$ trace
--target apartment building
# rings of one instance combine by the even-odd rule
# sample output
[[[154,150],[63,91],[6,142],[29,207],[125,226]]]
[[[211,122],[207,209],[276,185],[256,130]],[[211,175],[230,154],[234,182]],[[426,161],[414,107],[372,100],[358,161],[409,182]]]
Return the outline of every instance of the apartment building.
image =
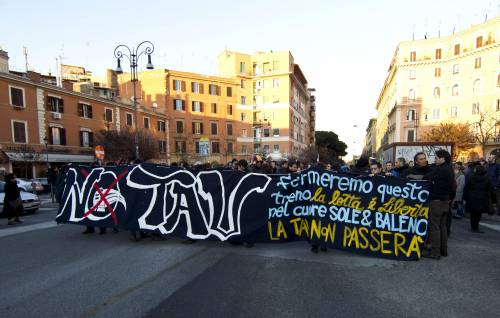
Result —
[[[252,135],[253,112],[251,107],[237,107],[239,96],[239,83],[233,79],[164,69],[140,72],[136,84],[136,95],[139,108],[151,111],[163,110],[168,117],[169,143],[168,155],[171,162],[185,161],[192,163],[199,161],[224,163],[233,159],[249,159],[252,153],[253,140]],[[120,97],[127,99],[133,97],[133,85],[130,81],[130,74],[123,73],[118,78]]]
[[[376,104],[377,115],[374,142],[378,153],[386,145],[395,142],[409,142],[421,140],[422,134],[427,130],[443,122],[470,123],[475,130],[474,123],[478,122],[479,114],[486,114],[495,118],[500,118],[500,16],[449,36],[435,38],[401,42],[397,47],[388,70],[388,74]],[[479,146],[475,150],[476,154],[483,156],[493,152],[500,153],[500,131],[496,131],[495,136],[489,140],[484,152]]]
[[[218,57],[219,76],[235,79],[239,85],[237,89],[238,97],[237,110],[253,110],[252,127],[252,135],[238,139],[245,142],[253,142],[253,153],[262,153],[274,159],[279,159],[298,155],[301,151],[314,143],[315,104],[311,107],[312,100],[306,78],[290,52],[258,52],[252,55],[225,50]]]
[[[166,129],[156,129],[156,127],[165,127],[166,121],[165,114],[142,109],[135,112],[131,106],[108,99],[56,86],[52,76],[44,76],[34,72],[21,73],[8,71],[8,54],[0,50],[0,107],[2,115],[0,119],[0,168],[7,172],[13,172],[21,176],[36,177],[46,172],[48,164],[59,165],[67,163],[91,163],[94,159],[94,136],[100,129],[117,130],[135,127],[135,116],[138,120],[137,128],[151,130],[161,149],[163,145],[163,158],[166,162],[166,141],[168,137]]]

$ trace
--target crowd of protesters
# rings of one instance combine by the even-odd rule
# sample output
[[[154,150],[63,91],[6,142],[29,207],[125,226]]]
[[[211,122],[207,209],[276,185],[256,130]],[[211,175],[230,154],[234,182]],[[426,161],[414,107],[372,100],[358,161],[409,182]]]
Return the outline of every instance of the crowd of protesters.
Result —
[[[311,164],[296,160],[284,161],[274,161],[264,160],[258,155],[254,156],[252,161],[234,159],[224,164],[195,162],[192,166],[185,162],[174,162],[170,166],[197,171],[204,170],[228,170],[268,174],[278,174],[299,173],[305,169],[316,167],[330,171],[371,177],[378,176],[403,178],[413,180],[431,180],[428,238],[422,256],[434,259],[449,255],[447,243],[450,232],[452,218],[461,219],[469,214],[471,231],[475,233],[483,233],[479,227],[482,213],[494,214],[498,212],[496,206],[500,192],[500,166],[496,161],[496,157],[492,154],[487,161],[482,159],[465,163],[453,162],[450,153],[445,150],[436,150],[435,155],[435,163],[429,164],[425,153],[420,152],[415,155],[412,161],[406,162],[405,158],[398,158],[394,161],[380,162],[366,156],[361,156],[354,165],[348,166],[338,161],[324,163],[318,162]],[[9,223],[22,222],[19,216],[19,207],[15,202],[20,201],[16,191],[9,183],[9,193],[5,198],[4,209],[9,218]],[[132,231],[131,235],[134,240],[149,236],[145,233]],[[327,251],[326,246],[318,246],[312,242],[312,251],[317,253],[319,248],[323,251]],[[96,232],[93,227],[87,227],[83,233],[87,234]],[[125,163],[106,162],[105,166],[111,166],[120,165]],[[99,234],[106,234],[106,228],[100,228]],[[136,160],[127,164],[138,164],[142,162]],[[251,247],[251,243],[239,242]],[[102,165],[96,161],[94,167]]]

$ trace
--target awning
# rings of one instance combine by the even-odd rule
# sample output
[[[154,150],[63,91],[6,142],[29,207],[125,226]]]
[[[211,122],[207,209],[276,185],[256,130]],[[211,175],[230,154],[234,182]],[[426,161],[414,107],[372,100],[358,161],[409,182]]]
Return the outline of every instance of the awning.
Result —
[[[34,160],[27,158],[23,154],[19,153],[11,152],[4,152],[8,157],[10,161],[15,162],[47,162],[52,163],[50,162],[71,163],[91,163],[95,160],[93,155],[84,155],[62,154],[54,154],[49,153],[48,156],[45,154],[38,155]]]

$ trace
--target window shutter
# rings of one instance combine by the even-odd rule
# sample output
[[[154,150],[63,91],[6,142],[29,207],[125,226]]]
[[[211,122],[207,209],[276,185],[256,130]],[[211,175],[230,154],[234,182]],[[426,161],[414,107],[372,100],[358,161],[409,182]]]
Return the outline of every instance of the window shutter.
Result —
[[[52,105],[50,96],[47,96],[46,99],[46,110],[48,111],[52,111]]]
[[[84,105],[82,104],[78,104],[78,116],[80,117],[84,117],[84,109],[83,111]]]
[[[200,112],[203,112],[204,110],[203,111],[204,103],[202,102],[200,102]]]
[[[53,136],[52,129],[53,128],[49,127],[48,126],[49,144],[53,144]]]
[[[221,87],[217,85],[216,86],[216,95],[219,96],[221,95]]]
[[[181,91],[184,92],[186,91],[186,82],[185,81],[181,81]]]
[[[173,103],[173,109],[175,112],[176,108],[176,101],[174,98]]]
[[[93,132],[89,132],[88,134],[89,138],[89,146],[92,147],[93,147],[93,139],[94,135],[93,137]]]
[[[60,133],[61,145],[66,145],[66,135],[65,130],[66,132],[65,128],[60,128]]]
[[[182,110],[185,111],[185,100],[182,100]]]
[[[200,123],[200,133],[203,134],[203,123]]]
[[[88,106],[88,112],[89,118],[93,118],[92,111],[92,106],[90,106],[92,105]]]
[[[199,93],[202,94],[204,93],[204,85],[201,83],[199,83]]]
[[[192,122],[192,132],[194,135],[195,131],[195,122]]]
[[[80,147],[83,147],[84,146],[83,141],[83,131],[81,131],[79,132],[80,142]]]
[[[195,82],[191,82],[191,92],[194,93],[194,88]]]

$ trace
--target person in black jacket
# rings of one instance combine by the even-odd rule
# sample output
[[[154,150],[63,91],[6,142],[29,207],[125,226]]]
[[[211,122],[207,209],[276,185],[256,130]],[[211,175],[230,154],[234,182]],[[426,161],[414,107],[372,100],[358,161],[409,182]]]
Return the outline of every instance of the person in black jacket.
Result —
[[[414,159],[414,166],[410,167],[403,172],[400,176],[405,177],[410,179],[421,180],[426,174],[430,173],[431,169],[428,163],[426,154],[423,152],[419,152],[415,154]]]
[[[464,198],[466,202],[466,208],[470,215],[471,231],[477,233],[484,233],[479,230],[479,223],[481,219],[481,214],[485,212],[490,213],[490,202],[496,205],[497,201],[495,188],[489,177],[485,166],[478,165],[471,176],[466,182],[464,189]]]
[[[20,218],[21,213],[22,215],[23,209],[22,202],[20,194],[20,190],[17,185],[16,180],[16,176],[11,173],[6,176],[5,181],[6,181],[4,191],[5,191],[4,202],[4,209],[3,213],[8,219],[8,225],[12,225],[23,222]]]
[[[455,184],[454,172],[451,163],[451,156],[448,151],[440,149],[435,152],[435,167],[428,174],[424,175],[423,179],[432,181],[432,187],[430,193],[429,226],[429,235],[431,247],[431,251],[425,251],[421,256],[438,260],[442,256],[447,256],[447,214],[449,213],[450,201],[454,198]]]

